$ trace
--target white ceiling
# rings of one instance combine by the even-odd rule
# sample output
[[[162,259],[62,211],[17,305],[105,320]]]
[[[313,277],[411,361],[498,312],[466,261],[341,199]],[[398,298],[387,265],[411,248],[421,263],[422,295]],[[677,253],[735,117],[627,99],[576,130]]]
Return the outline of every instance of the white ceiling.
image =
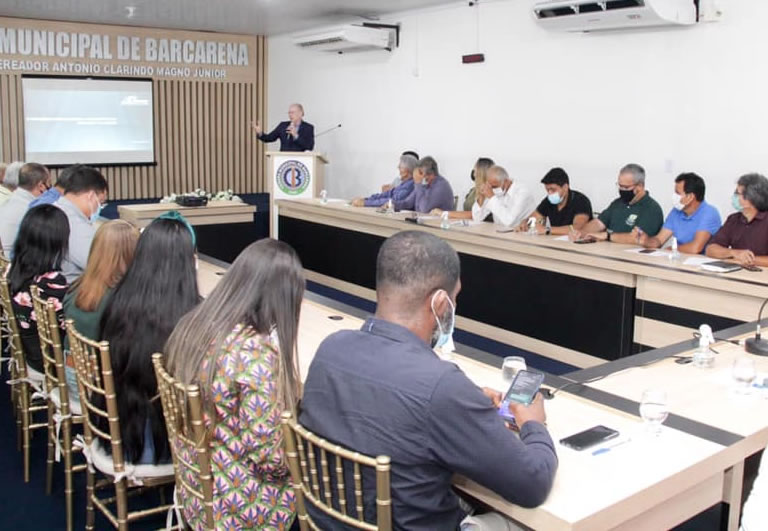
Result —
[[[361,21],[389,13],[444,4],[455,3],[455,0],[0,0],[0,16],[4,16],[123,25],[212,31],[232,33],[273,35],[352,21]],[[126,17],[127,6],[136,6],[135,15],[131,18]]]

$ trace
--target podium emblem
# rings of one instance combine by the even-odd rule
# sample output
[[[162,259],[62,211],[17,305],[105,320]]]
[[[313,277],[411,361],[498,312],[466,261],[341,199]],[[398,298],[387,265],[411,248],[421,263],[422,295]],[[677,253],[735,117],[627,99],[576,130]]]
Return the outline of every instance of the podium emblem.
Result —
[[[310,184],[310,174],[308,168],[302,163],[296,160],[288,160],[280,165],[277,170],[275,176],[277,185],[281,191],[287,195],[295,196],[304,193]]]

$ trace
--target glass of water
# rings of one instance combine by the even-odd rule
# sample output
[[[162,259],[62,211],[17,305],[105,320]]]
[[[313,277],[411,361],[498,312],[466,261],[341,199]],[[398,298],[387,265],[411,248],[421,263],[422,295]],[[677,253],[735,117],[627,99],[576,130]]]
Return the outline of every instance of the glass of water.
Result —
[[[510,356],[504,358],[502,366],[502,378],[507,386],[511,385],[512,382],[517,374],[521,370],[526,370],[527,366],[524,358],[519,356]]]
[[[746,394],[750,392],[752,384],[756,377],[756,367],[753,359],[749,357],[744,356],[736,359],[733,364],[732,372],[732,376],[735,382],[735,391],[739,394]]]
[[[649,389],[643,392],[640,405],[640,414],[645,424],[647,431],[652,434],[658,436],[661,431],[661,426],[668,416],[668,409],[666,393],[662,390],[656,389]]]

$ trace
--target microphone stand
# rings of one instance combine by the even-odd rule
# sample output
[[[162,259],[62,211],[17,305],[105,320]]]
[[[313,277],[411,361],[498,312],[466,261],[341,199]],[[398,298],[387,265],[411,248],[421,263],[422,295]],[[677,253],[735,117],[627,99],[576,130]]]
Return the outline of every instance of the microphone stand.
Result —
[[[768,356],[768,340],[761,338],[761,324],[762,314],[768,300],[767,298],[762,304],[759,311],[755,337],[746,339],[745,344],[745,350],[749,353],[761,356]]]

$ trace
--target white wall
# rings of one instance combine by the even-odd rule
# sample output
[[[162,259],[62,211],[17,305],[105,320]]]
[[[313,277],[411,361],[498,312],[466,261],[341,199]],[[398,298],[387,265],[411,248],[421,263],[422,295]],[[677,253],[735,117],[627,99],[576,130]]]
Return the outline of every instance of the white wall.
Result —
[[[327,152],[331,162],[326,174],[330,196],[350,197],[368,194],[392,179],[400,152],[408,148],[434,157],[458,194],[466,192],[470,168],[478,156],[490,156],[544,197],[539,180],[550,167],[560,165],[570,173],[572,185],[588,194],[599,211],[615,196],[616,171],[627,161],[643,164],[648,174],[648,190],[669,210],[674,176],[681,171],[696,171],[708,181],[708,198],[726,215],[731,212],[730,199],[737,176],[750,171],[768,171],[768,0],[723,1],[726,11],[722,21],[686,29],[633,31],[604,34],[564,34],[542,30],[528,12],[533,0],[514,0],[480,3],[480,51],[486,54],[485,64],[461,65],[461,55],[476,52],[476,9],[461,3],[438,9],[402,13],[383,22],[401,22],[401,45],[396,51],[341,55],[299,50],[287,35],[269,38],[269,124],[285,119],[288,104],[296,100],[305,104],[306,118],[320,130],[340,122],[344,127],[317,140],[317,150]]]

